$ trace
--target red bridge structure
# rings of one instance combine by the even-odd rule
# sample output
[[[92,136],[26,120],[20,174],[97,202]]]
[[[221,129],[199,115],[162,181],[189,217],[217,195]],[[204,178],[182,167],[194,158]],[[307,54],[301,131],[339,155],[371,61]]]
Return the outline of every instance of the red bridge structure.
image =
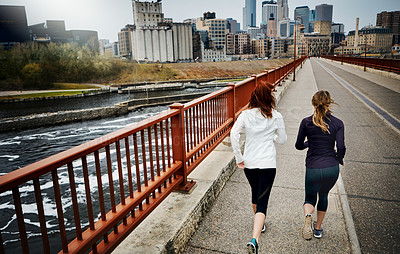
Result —
[[[41,185],[52,182],[53,194],[51,202],[56,206],[58,221],[59,235],[62,245],[61,253],[110,253],[131,232],[174,190],[189,191],[195,183],[187,180],[188,176],[204,159],[229,133],[237,116],[246,108],[252,91],[260,80],[267,81],[277,86],[306,58],[302,57],[282,66],[251,77],[236,84],[230,84],[226,87],[185,104],[176,103],[171,105],[169,109],[157,115],[119,130],[11,172],[0,177],[0,193],[8,193],[14,205],[19,234],[19,239],[23,253],[29,253],[29,246],[23,207],[21,200],[20,188],[29,185],[34,189],[38,221],[40,225],[43,253],[50,253],[51,242],[47,228]],[[66,195],[72,203],[73,210],[72,215],[66,215],[62,200]],[[60,183],[59,174],[68,175],[69,183]],[[77,193],[77,184],[84,185],[84,193],[80,197]],[[74,232],[66,231],[66,221],[74,224]],[[5,253],[4,245],[0,231],[0,253]]]

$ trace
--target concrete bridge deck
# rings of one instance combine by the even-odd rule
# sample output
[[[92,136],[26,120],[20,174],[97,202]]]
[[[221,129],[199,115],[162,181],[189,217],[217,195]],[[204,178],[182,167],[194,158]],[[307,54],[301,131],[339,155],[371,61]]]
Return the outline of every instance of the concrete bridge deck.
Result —
[[[399,118],[400,102],[400,84],[399,80],[360,70],[354,67],[321,59],[314,58],[307,61],[297,73],[295,82],[286,81],[284,87],[279,89],[278,94],[280,101],[277,108],[284,118],[288,139],[286,145],[277,145],[277,174],[272,191],[268,210],[267,231],[260,237],[261,253],[398,253],[400,249],[400,189],[398,185],[400,178],[399,168],[400,162],[400,130],[395,126]],[[245,245],[251,237],[253,215],[250,204],[250,189],[242,170],[236,168],[228,138],[189,176],[197,182],[197,188],[190,194],[173,193],[114,251],[117,253],[246,253]],[[345,166],[341,168],[341,177],[330,193],[328,210],[324,225],[324,234],[323,239],[303,240],[300,233],[303,222],[302,206],[304,195],[305,151],[295,151],[294,144],[301,119],[312,114],[311,97],[319,89],[328,90],[339,105],[334,107],[334,114],[344,121],[347,152],[345,159]],[[391,122],[386,116],[394,118]]]

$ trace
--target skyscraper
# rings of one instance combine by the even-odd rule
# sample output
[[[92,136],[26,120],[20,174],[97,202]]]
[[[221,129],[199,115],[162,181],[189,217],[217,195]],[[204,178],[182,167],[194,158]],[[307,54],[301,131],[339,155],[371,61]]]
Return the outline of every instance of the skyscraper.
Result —
[[[326,4],[316,5],[317,19],[319,21],[328,21],[332,22],[333,5]]]
[[[300,16],[301,17],[305,28],[304,31],[305,33],[309,33],[309,21],[310,11],[308,6],[298,6],[300,7],[296,7],[294,11],[294,18],[296,21],[296,18]]]
[[[274,1],[263,1],[262,4],[262,25],[267,25],[267,31],[272,29],[275,30],[277,29],[277,17],[278,7],[276,2]],[[275,22],[272,22],[272,25],[276,26],[274,27],[268,27],[271,25],[269,21],[272,17]]]
[[[309,31],[310,33],[314,32],[314,27],[315,23],[317,20],[317,11],[315,10],[310,10],[309,23]]]
[[[272,13],[275,20],[277,20],[278,6],[276,1],[263,1],[262,4],[262,22],[263,24],[267,24],[269,19],[270,19]]]
[[[243,9],[243,30],[245,30],[249,27],[256,27],[256,0],[245,0],[245,6]]]
[[[277,22],[287,19],[289,19],[289,13],[288,0],[277,0],[278,11],[277,18]]]

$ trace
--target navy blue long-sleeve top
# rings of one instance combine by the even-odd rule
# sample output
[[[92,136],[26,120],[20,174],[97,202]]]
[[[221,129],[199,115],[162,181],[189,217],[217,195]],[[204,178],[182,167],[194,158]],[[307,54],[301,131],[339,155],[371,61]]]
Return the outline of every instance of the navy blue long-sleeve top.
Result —
[[[326,122],[329,126],[329,132],[324,133],[321,128],[315,125],[312,120],[312,115],[303,119],[300,125],[296,143],[295,145],[296,149],[301,150],[308,148],[306,160],[306,167],[311,168],[322,168],[331,167],[339,164],[339,163],[343,165],[343,159],[346,151],[344,139],[344,125],[341,120],[329,114],[327,117]],[[336,142],[336,152],[334,147]],[[306,137],[308,141],[305,141]]]

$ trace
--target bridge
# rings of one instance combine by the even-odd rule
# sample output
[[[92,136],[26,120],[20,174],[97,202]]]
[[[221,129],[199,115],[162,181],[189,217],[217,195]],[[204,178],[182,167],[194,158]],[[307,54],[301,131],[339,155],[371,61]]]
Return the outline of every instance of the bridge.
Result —
[[[246,80],[185,104],[173,104],[169,110],[161,114],[7,174],[0,177],[0,192],[9,197],[14,205],[22,252],[28,253],[32,245],[26,229],[26,217],[33,217],[24,210],[19,188],[31,188],[35,195],[42,246],[40,252],[54,252],[52,241],[61,242],[61,252],[67,253],[100,252],[111,252],[158,253],[155,251],[205,253],[241,253],[250,235],[252,220],[248,187],[242,172],[235,168],[227,137],[234,120],[246,106],[251,92],[258,80],[263,79],[276,84],[279,101],[278,109],[284,117],[289,143],[278,147],[277,178],[272,192],[268,218],[267,231],[261,241],[262,250],[273,253],[285,252],[307,253],[313,250],[330,253],[395,252],[399,249],[399,174],[397,170],[400,162],[399,135],[399,106],[400,80],[381,75],[389,72],[369,69],[367,73],[353,66],[323,58],[300,59],[296,60],[296,81],[291,82],[294,67],[293,63],[253,76]],[[294,151],[294,141],[301,118],[312,114],[311,96],[318,89],[328,90],[339,105],[333,112],[345,122],[347,154],[341,177],[331,195],[325,226],[325,238],[320,241],[304,242],[300,235],[304,186],[304,152]],[[139,236],[147,236],[137,229],[147,223],[151,224],[151,218],[171,196],[171,191],[187,192],[180,198],[190,200],[203,190],[202,181],[195,182],[203,177],[196,173],[201,167],[214,168],[205,178],[216,175],[212,185],[215,205],[210,204],[200,215],[210,208],[201,223],[199,218],[187,227],[178,229],[187,233],[175,236],[175,242],[168,239],[161,248],[156,235],[134,245]],[[54,202],[59,224],[59,233],[47,234],[41,187],[45,184],[52,184]],[[73,204],[73,216],[66,218],[62,200],[66,195]],[[59,182],[59,174],[68,174],[69,183]],[[206,161],[222,150],[225,157],[214,157],[214,161]],[[74,231],[65,231],[66,224],[74,225]],[[1,244],[0,253],[9,250],[8,246]],[[220,170],[221,163],[225,163],[230,170]],[[153,226],[154,230],[163,228],[162,222]],[[77,188],[84,189],[84,195],[77,195]],[[172,205],[166,209],[181,210]],[[78,175],[83,181],[77,181]]]

